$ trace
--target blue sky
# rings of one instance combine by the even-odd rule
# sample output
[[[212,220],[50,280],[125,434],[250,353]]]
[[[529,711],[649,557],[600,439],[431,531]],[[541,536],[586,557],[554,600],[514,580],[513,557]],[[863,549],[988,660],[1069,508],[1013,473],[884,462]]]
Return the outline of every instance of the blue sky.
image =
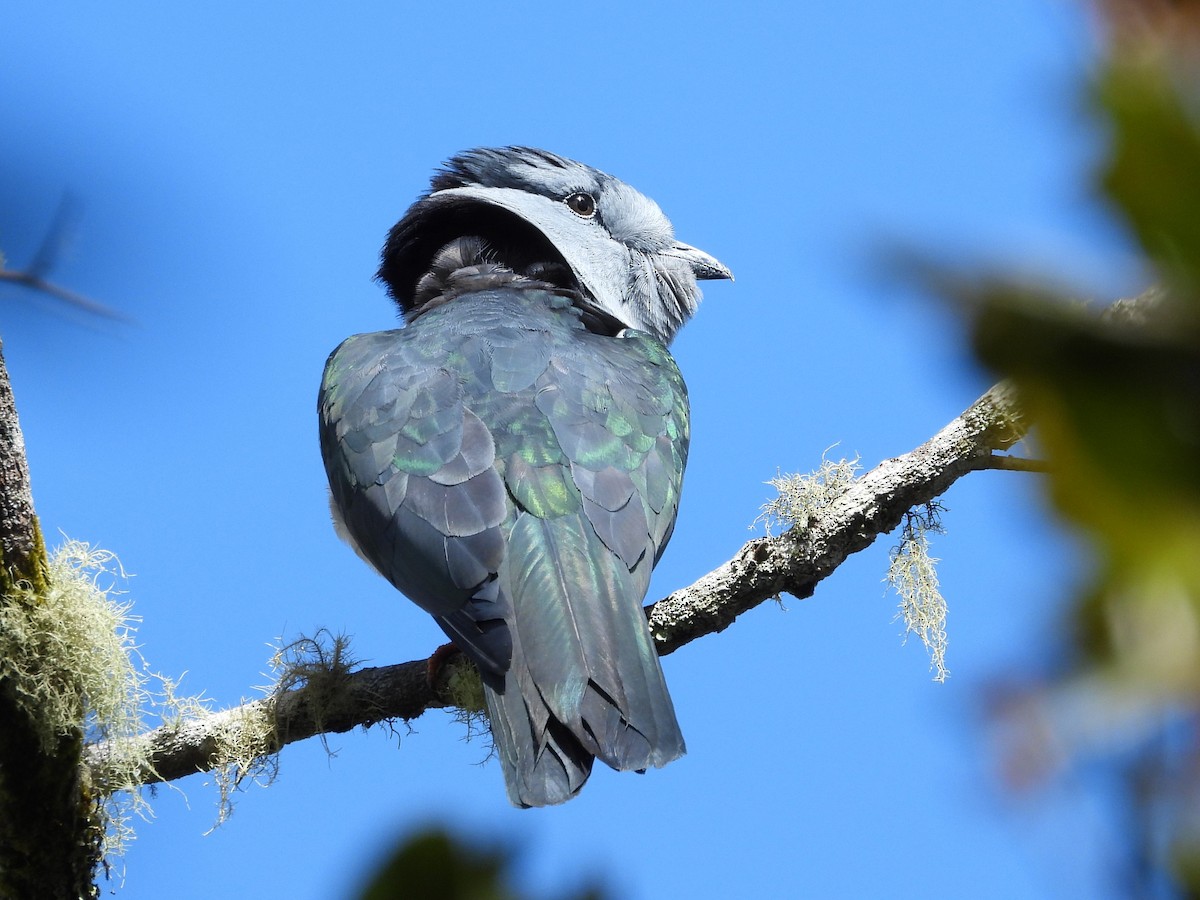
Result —
[[[828,446],[869,466],[921,443],[972,401],[990,382],[967,362],[960,331],[945,309],[880,269],[878,250],[896,241],[955,263],[999,262],[1076,277],[1100,299],[1137,288],[1119,237],[1090,199],[1082,175],[1101,147],[1078,98],[1095,46],[1080,7],[1063,2],[947,3],[615,4],[354,4],[7,4],[0,36],[0,246],[15,267],[29,259],[65,190],[79,199],[83,215],[54,276],[133,318],[121,326],[85,318],[8,288],[0,296],[0,330],[23,421],[37,507],[52,544],[61,533],[117,551],[130,573],[145,658],[223,707],[255,694],[274,640],[327,627],[353,634],[356,655],[376,665],[424,657],[442,641],[435,624],[376,577],[331,533],[316,435],[315,394],[325,357],[347,334],[393,327],[395,313],[371,278],[383,237],[444,158],[468,146],[538,145],[613,172],[660,202],[682,238],[729,264],[738,281],[709,284],[702,309],[672,347],[691,389],[694,437],[679,524],[650,592],[656,598],[705,574],[740,548],[777,472],[814,469]],[[852,559],[809,600],[766,605],[664,661],[690,754],[644,777],[598,771],[580,798],[560,808],[522,812],[507,807],[499,767],[442,712],[425,715],[410,731],[351,733],[287,748],[277,784],[241,794],[233,819],[211,835],[217,795],[202,775],[161,790],[127,857],[123,897],[344,897],[398,836],[434,822],[521,848],[520,883],[539,894],[597,875],[620,897],[1086,897],[1108,886],[1115,831],[1090,783],[1080,775],[1036,802],[1001,791],[982,711],[986,686],[1048,660],[1062,597],[1082,563],[1049,522],[1029,475],[983,472],[953,487],[936,553],[950,610],[950,682],[934,685],[920,644],[904,643],[883,579],[891,538]]]

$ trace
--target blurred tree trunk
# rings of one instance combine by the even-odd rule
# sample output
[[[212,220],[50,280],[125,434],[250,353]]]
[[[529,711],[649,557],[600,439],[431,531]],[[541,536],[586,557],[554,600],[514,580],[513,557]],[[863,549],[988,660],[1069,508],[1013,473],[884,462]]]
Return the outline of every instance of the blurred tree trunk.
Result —
[[[14,679],[0,675],[0,898],[52,900],[96,896],[92,873],[98,858],[97,837],[80,776],[82,728],[56,737],[52,746],[46,747],[34,714],[22,704]],[[10,607],[42,601],[48,581],[46,553],[33,506],[27,460],[11,386],[0,346],[0,604]],[[26,590],[14,590],[18,584],[26,585]]]

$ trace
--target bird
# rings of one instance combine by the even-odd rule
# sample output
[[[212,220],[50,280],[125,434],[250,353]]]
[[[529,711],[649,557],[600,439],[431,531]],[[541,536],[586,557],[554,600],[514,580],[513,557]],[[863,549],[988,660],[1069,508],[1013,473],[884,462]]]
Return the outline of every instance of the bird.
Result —
[[[690,437],[688,396],[683,378],[667,347],[701,300],[697,280],[733,278],[730,270],[709,254],[675,239],[671,223],[653,200],[601,170],[543,150],[514,146],[467,150],[445,162],[386,238],[377,275],[404,318],[403,328],[350,336],[328,357],[319,394],[320,442],[335,527],[367,563],[428,614],[480,671],[494,746],[512,805],[525,808],[560,804],[579,793],[597,758],[620,772],[662,766],[685,754],[685,744],[643,607],[651,575],[674,529]]]

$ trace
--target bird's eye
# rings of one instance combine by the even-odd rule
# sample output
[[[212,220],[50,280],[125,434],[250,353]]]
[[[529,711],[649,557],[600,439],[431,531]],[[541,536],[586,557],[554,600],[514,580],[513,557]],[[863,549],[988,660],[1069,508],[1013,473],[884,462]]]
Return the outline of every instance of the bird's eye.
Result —
[[[578,215],[585,218],[590,218],[594,216],[596,212],[596,203],[594,197],[588,193],[584,192],[576,192],[566,197],[565,202],[572,211]]]

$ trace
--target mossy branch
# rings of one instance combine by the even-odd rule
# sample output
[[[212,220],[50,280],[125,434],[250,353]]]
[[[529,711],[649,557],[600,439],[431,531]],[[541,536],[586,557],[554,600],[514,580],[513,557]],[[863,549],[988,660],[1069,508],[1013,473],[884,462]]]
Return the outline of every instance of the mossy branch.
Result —
[[[1023,438],[1028,426],[1009,383],[994,386],[930,440],[906,454],[885,461],[852,482],[833,499],[814,508],[809,516],[783,533],[749,541],[728,563],[647,608],[648,622],[663,656],[702,636],[722,631],[744,612],[785,592],[802,599],[812,595],[817,585],[850,556],[899,526],[910,509],[927,505],[966,473],[987,467],[986,461]],[[311,682],[241,706],[175,725],[163,726],[136,738],[135,756],[146,760],[144,772],[147,781],[170,781],[220,765],[219,743],[241,720],[261,721],[260,714],[268,713],[275,723],[271,749],[320,734],[337,733],[383,721],[414,719],[429,709],[455,706],[451,686],[453,666],[438,667],[437,684],[429,683],[430,660],[340,672],[335,684]],[[86,748],[85,759],[97,783],[106,783],[105,772],[115,757],[131,752],[105,742]]]

